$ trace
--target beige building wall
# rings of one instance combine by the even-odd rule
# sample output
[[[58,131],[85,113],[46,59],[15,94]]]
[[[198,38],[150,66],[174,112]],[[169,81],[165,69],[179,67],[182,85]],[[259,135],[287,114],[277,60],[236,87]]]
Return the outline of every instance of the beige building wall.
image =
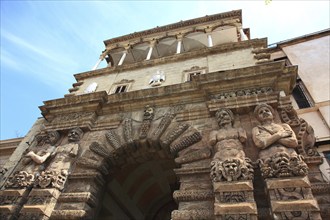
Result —
[[[2,140],[0,142],[0,171],[4,166],[5,164],[8,160],[12,154],[15,150],[16,148],[23,139],[24,138],[16,138],[12,139]]]
[[[296,44],[294,39],[292,42],[284,43],[281,47],[283,51],[278,51],[272,55],[272,59],[286,56],[293,65],[298,65],[298,74],[307,90],[307,91],[315,105],[310,108],[300,110],[292,96],[291,100],[293,105],[300,117],[304,119],[313,126],[317,140],[320,141],[330,140],[330,66],[330,36],[313,37],[315,38],[302,41],[297,40]]]
[[[322,141],[329,140],[330,136],[330,133],[328,125],[322,117],[320,112],[317,110],[315,111],[313,111],[305,113],[300,113],[300,115],[298,110],[298,113],[300,118],[302,118],[308,122],[313,128],[315,133],[316,141]]]
[[[330,52],[329,48],[330,44],[330,36],[325,36],[323,37],[307,41],[282,48],[293,65],[298,65],[298,73],[305,85],[313,99],[315,103],[325,102],[330,100],[330,94],[329,90],[330,86],[330,65],[329,67],[330,58],[329,54]]]
[[[154,66],[152,67],[138,69],[129,71],[113,73],[107,75],[88,78],[84,79],[83,83],[75,93],[76,95],[83,94],[85,90],[91,83],[96,82],[98,85],[96,91],[105,91],[109,93],[114,83],[118,83],[124,80],[134,80],[130,86],[129,91],[144,89],[150,88],[149,82],[153,75],[154,75],[159,71],[163,71],[165,78],[165,82],[160,86],[164,86],[182,83],[186,81],[185,72],[190,70],[193,67],[205,68],[207,72],[213,72],[217,71],[241,68],[255,65],[256,61],[252,52],[252,48],[249,49],[240,50],[220,54],[210,55],[206,57],[191,59],[184,61],[177,62]]]

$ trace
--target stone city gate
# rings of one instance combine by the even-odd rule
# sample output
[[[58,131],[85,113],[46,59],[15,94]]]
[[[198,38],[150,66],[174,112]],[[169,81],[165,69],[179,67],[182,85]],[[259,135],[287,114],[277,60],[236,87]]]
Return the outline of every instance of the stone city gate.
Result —
[[[288,90],[281,78],[294,74],[294,68],[284,69],[283,63],[275,63],[275,69],[283,69],[283,75],[278,74],[270,80],[267,76],[267,70],[260,67],[245,68],[242,72],[229,71],[223,76],[215,73],[196,77],[189,88],[180,85],[177,92],[188,91],[176,97],[170,97],[162,88],[157,88],[165,93],[146,103],[136,103],[134,110],[107,115],[107,111],[115,105],[105,93],[99,92],[47,102],[43,110],[47,121],[39,120],[38,129],[32,133],[27,145],[19,146],[22,157],[3,175],[0,199],[1,219],[114,219],[125,214],[127,219],[165,219],[170,216],[174,219],[321,219],[319,208],[311,189],[310,180],[321,179],[320,174],[317,169],[320,159],[315,150],[313,129],[303,120],[297,117],[289,99],[280,88],[284,86]],[[57,106],[63,110],[62,114],[45,114]],[[248,83],[255,84],[258,73],[260,87],[251,88]],[[220,80],[228,87],[221,87],[222,92],[217,92]],[[183,101],[170,104],[166,101],[175,99]],[[140,169],[138,177],[134,178],[134,169]],[[144,179],[149,179],[149,186],[143,185]],[[68,113],[66,109],[74,108],[74,113]],[[140,187],[145,187],[144,191],[139,191]],[[243,77],[246,83],[240,83]],[[172,199],[176,202],[177,206],[173,205]],[[121,212],[114,212],[118,207]],[[176,92],[172,87],[172,94]],[[229,88],[241,88],[235,90]]]
[[[195,123],[179,122],[185,110],[184,106],[159,110],[147,105],[140,120],[130,117],[123,118],[121,124],[115,129],[93,132],[74,128],[69,132],[68,139],[64,138],[60,130],[37,135],[34,148],[46,152],[50,145],[56,145],[57,155],[61,154],[60,148],[65,148],[66,155],[70,155],[69,166],[65,165],[62,158],[60,168],[49,169],[54,161],[43,162],[35,169],[39,170],[43,163],[46,168],[37,176],[32,176],[20,160],[16,170],[7,180],[5,189],[1,191],[1,219],[110,219],[119,213],[110,213],[113,209],[106,210],[103,194],[109,186],[115,186],[107,177],[120,179],[132,169],[140,164],[150,163],[149,167],[154,167],[157,161],[168,168],[159,170],[163,178],[170,187],[168,192],[156,184],[145,190],[146,194],[138,200],[135,209],[140,209],[134,216],[134,208],[126,213],[129,218],[158,219],[166,219],[171,211],[171,219],[255,219],[268,218],[291,219],[298,217],[305,219],[320,219],[318,205],[312,194],[307,173],[308,168],[302,155],[308,156],[313,149],[313,131],[304,120],[296,118],[293,110],[278,96],[281,102],[274,104],[276,120],[280,119],[293,128],[297,144],[297,152],[287,149],[271,150],[271,154],[262,159],[262,154],[258,152],[254,142],[253,129],[261,127],[251,112],[242,113],[237,110],[225,108],[209,113],[213,116],[206,120],[194,120]],[[78,131],[82,138],[76,142],[69,142],[71,131]],[[74,155],[75,148],[89,142],[88,147],[77,159],[78,153]],[[178,207],[171,205],[172,192]],[[128,197],[129,195],[121,195],[113,191],[110,195]],[[113,206],[126,206],[129,210],[129,205],[122,203]],[[126,202],[123,199],[116,203]]]

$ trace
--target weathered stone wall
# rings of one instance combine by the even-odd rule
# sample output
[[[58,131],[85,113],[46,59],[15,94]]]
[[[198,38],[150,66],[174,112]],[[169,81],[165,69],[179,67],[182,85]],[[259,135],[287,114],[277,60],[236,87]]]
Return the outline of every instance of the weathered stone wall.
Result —
[[[227,52],[191,59],[187,59],[183,62],[176,62],[149,67],[141,69],[133,70],[122,72],[113,72],[107,75],[84,79],[83,83],[75,93],[76,95],[85,93],[83,92],[91,83],[96,82],[98,86],[96,91],[105,91],[110,94],[113,84],[121,82],[123,80],[133,80],[131,85],[129,91],[151,88],[149,82],[153,75],[155,75],[157,71],[163,71],[165,76],[165,82],[163,82],[161,86],[165,86],[187,82],[184,71],[190,71],[193,67],[206,68],[206,72],[211,72],[232,69],[241,68],[255,65],[256,60],[251,48],[237,51]]]

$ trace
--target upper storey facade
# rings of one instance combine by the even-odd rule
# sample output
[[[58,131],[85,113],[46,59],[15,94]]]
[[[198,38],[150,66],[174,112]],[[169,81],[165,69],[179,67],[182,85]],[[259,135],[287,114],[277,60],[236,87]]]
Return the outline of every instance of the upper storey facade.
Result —
[[[234,11],[193,19],[134,33],[104,41],[106,49],[102,53],[99,61],[91,71],[86,72],[74,75],[77,81],[70,90],[70,94],[66,96],[83,94],[98,91],[105,91],[109,94],[119,93],[175,84],[184,83],[191,80],[193,75],[208,73],[219,71],[241,68],[255,65],[255,64],[269,61],[270,54],[263,53],[262,48],[267,48],[267,43],[266,39],[261,39],[249,40],[250,36],[249,29],[242,28],[242,15],[241,10]],[[107,68],[97,69],[98,65],[105,59],[107,63]]]

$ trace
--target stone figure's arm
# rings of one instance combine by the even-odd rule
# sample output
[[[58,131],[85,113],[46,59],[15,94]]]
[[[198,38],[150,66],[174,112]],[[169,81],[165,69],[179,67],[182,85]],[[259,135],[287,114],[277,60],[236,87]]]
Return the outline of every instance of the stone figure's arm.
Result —
[[[239,138],[240,142],[244,143],[247,139],[247,135],[245,130],[243,128],[239,128],[238,131]]]
[[[283,127],[285,131],[289,133],[290,135],[290,136],[282,138],[278,141],[278,142],[287,147],[291,148],[295,148],[298,144],[298,142],[295,134],[289,125],[285,124],[282,124]]]
[[[49,157],[53,157],[52,156],[56,151],[54,146],[49,147],[48,149],[44,151],[45,150],[38,152],[38,153],[42,155],[43,156],[41,156],[37,154],[32,151],[28,152],[25,156],[33,160],[35,163],[40,164],[44,163]]]
[[[27,154],[26,155],[26,156],[31,158],[35,163],[40,164],[41,164],[46,161],[46,160],[51,154],[48,152],[42,156],[40,156],[36,154],[32,151],[31,151]]]
[[[210,135],[209,136],[209,143],[212,147],[213,146],[216,144],[217,140],[216,136],[217,132],[218,131],[211,131]]]
[[[264,135],[267,134],[267,133],[261,134],[261,133],[258,127],[254,127],[256,128],[253,128],[252,133],[253,140],[255,144],[258,148],[264,149],[268,147],[279,140],[284,136],[287,136],[287,133],[283,133],[279,132],[272,134],[268,133],[270,135]]]

